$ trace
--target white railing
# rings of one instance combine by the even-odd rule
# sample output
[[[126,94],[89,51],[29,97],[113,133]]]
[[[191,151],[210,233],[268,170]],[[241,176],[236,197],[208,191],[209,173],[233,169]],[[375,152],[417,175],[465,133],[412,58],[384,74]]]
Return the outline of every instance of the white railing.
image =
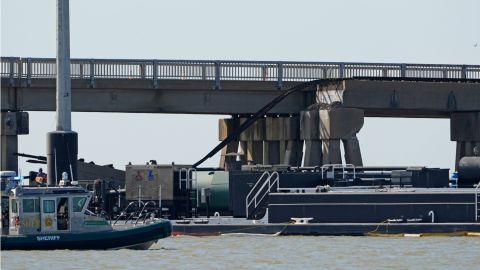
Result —
[[[252,188],[246,197],[246,218],[248,218],[250,212],[249,210],[251,205],[253,204],[253,209],[257,208],[269,192],[271,192],[273,187],[276,187],[277,191],[279,188],[279,174],[275,171],[270,174],[268,171],[265,171],[260,177],[259,179]],[[252,198],[252,194],[254,194],[253,196]],[[258,188],[256,187],[261,186]]]
[[[71,79],[88,79],[93,88],[96,79],[145,79],[152,80],[155,88],[160,80],[170,79],[179,80],[208,80],[213,82],[213,88],[221,89],[221,81],[262,81],[275,83],[278,89],[282,89],[285,82],[301,82],[319,79],[327,79],[361,77],[445,79],[480,79],[480,65],[411,64],[395,63],[359,63],[337,62],[290,62],[256,61],[175,60],[136,60],[114,59],[71,59]],[[27,79],[27,86],[33,78],[56,78],[56,60],[52,58],[31,58],[1,57],[1,77],[12,79]]]

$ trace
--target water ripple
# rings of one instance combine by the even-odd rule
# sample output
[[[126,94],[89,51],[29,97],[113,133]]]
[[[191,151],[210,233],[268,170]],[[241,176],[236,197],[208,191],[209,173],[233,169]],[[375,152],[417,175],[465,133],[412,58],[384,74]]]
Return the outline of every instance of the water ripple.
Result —
[[[237,236],[196,237],[183,236],[162,239],[149,250],[143,251],[130,250],[100,251],[74,251],[68,250],[46,251],[1,251],[1,269],[119,269],[263,269],[420,269],[478,269],[480,264],[480,238],[466,237],[385,238],[377,237],[305,237],[299,236],[277,237]]]

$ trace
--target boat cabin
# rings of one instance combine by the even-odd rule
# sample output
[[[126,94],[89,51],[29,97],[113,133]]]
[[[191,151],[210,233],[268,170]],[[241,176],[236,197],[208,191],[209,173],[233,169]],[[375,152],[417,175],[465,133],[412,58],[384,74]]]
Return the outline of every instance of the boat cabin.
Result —
[[[33,234],[82,232],[112,230],[110,224],[103,218],[96,216],[87,209],[89,203],[92,197],[92,193],[82,187],[74,186],[46,187],[19,187],[11,190],[9,194],[9,235],[29,235]]]

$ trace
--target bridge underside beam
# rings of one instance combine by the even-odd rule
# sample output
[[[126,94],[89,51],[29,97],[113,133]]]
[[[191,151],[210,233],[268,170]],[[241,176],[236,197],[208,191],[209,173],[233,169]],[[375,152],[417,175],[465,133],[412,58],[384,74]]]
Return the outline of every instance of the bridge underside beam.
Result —
[[[266,104],[279,95],[281,91],[277,90],[275,84],[270,82],[235,82],[230,84],[224,81],[222,90],[212,89],[210,81],[162,81],[158,88],[152,88],[149,80],[117,80],[108,79],[95,81],[95,87],[89,87],[89,80],[75,79],[72,82],[72,111],[81,112],[114,112],[137,113],[170,113],[193,114],[253,114]],[[2,111],[11,110],[38,111],[55,111],[55,79],[32,79],[30,87],[26,87],[21,84],[16,87],[8,87],[8,83],[2,79],[2,96],[1,105]],[[293,94],[286,98],[271,110],[271,114],[286,114],[297,113],[308,105],[303,92]]]
[[[346,80],[336,80],[325,84],[317,89],[316,101],[320,103],[326,103],[341,102],[344,107],[363,109],[366,117],[406,117],[429,118],[449,118],[450,114],[454,112],[459,112],[480,111],[480,82],[455,82],[451,81],[447,82],[433,81],[429,82],[425,81],[379,80],[353,79]]]
[[[222,81],[222,89],[214,89],[210,80],[159,80],[155,89],[150,79],[96,79],[94,85],[87,79],[72,79],[72,107],[73,111],[88,112],[164,113],[205,114],[228,114],[233,115],[253,113],[280,94],[275,82],[261,81]],[[480,112],[480,81],[438,81],[347,79],[339,80],[327,80],[315,89],[310,89],[292,94],[272,109],[271,114],[297,114],[315,102],[323,103],[342,102],[344,107],[363,109],[366,117],[388,117],[449,118],[451,113],[460,112]],[[55,79],[32,78],[27,84],[27,79],[15,80],[11,83],[9,79],[2,78],[2,93],[1,107],[2,111],[55,111]],[[285,89],[293,86],[296,82],[285,82]]]

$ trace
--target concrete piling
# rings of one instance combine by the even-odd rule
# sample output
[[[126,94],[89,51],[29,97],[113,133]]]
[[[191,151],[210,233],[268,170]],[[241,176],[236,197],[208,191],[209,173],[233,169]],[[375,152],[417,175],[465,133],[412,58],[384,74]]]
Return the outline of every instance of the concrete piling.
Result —
[[[18,158],[13,154],[18,152],[18,135],[23,135],[29,133],[29,120],[27,112],[13,112],[7,111],[0,113],[1,119],[1,135],[0,133],[1,141],[1,170],[8,170],[18,172]]]
[[[450,119],[450,125],[451,141],[456,141],[457,145],[456,147],[455,170],[458,170],[458,166],[460,159],[466,156],[475,156],[474,150],[476,146],[480,148],[480,112],[467,112],[465,113],[452,113]]]
[[[301,139],[305,141],[305,151],[304,166],[319,166],[325,164],[342,164],[340,142],[343,141],[345,156],[345,163],[361,166],[363,165],[359,143],[356,134],[359,132],[363,125],[364,114],[362,110],[349,108],[338,108],[316,109],[300,112],[300,123]]]
[[[363,126],[364,120],[364,114],[363,110],[351,108],[344,108],[340,107],[338,108],[324,109],[320,111],[320,137],[323,143],[324,164],[342,164],[340,145],[340,141],[342,141],[344,146],[345,159],[345,163],[357,166],[363,165],[359,143],[356,135]]]
[[[219,140],[221,141],[223,140],[236,129],[238,128],[239,122],[239,118],[228,118],[226,119],[219,119]],[[224,168],[226,163],[236,160],[236,156],[228,156],[226,154],[237,153],[239,149],[239,143],[238,139],[236,139],[223,148],[221,151],[219,166],[220,168]]]
[[[300,139],[305,141],[305,149],[304,166],[318,166],[322,165],[322,143],[320,139],[319,112],[318,110],[311,110],[309,111],[302,111],[300,114]]]
[[[299,138],[299,126],[298,117],[282,116],[271,116],[260,119],[248,129],[241,133],[237,141],[230,144],[223,149],[219,166],[223,167],[227,158],[235,158],[231,156],[225,158],[225,154],[234,152],[237,153],[242,164],[252,163],[257,164],[273,165],[278,164],[288,164],[294,166],[300,166],[302,158],[302,147],[303,143]],[[229,118],[229,119],[219,119],[219,140],[223,140],[241,124],[245,122],[248,118]]]
[[[293,166],[301,166],[303,154],[303,141],[300,140],[300,122],[299,117],[295,116],[292,116],[283,118],[284,128],[283,126],[284,136],[284,140],[285,150],[281,152],[283,156],[282,164],[287,164]]]

